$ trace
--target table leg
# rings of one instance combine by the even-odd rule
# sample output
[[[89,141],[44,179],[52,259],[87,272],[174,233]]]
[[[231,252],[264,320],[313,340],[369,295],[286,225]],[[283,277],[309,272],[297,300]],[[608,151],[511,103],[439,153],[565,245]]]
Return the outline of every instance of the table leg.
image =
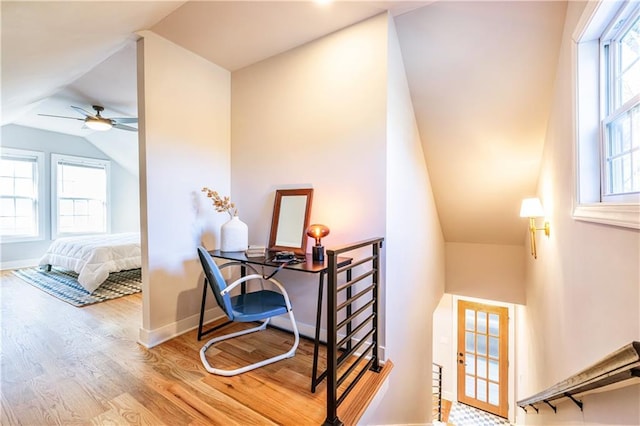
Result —
[[[317,311],[315,328],[314,351],[313,358],[312,375],[311,392],[315,394],[316,387],[319,382],[317,373],[318,365],[319,347],[320,335],[321,317],[322,303],[323,291],[324,277],[325,273],[321,272],[319,275],[319,286],[318,290]]]

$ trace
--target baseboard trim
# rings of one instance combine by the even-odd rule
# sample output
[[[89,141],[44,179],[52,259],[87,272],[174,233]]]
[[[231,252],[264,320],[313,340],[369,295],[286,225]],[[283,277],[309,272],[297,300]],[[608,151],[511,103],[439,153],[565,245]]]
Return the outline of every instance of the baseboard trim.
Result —
[[[148,330],[142,327],[140,329],[138,343],[148,349],[163,343],[197,328],[199,321],[199,313],[178,321],[153,330]],[[204,322],[205,325],[224,318],[224,313],[217,307],[205,311]],[[296,322],[300,335],[313,340],[315,337],[315,326]],[[271,324],[284,330],[291,331],[291,323],[287,317],[282,316],[271,319]],[[386,359],[384,346],[380,346],[378,356],[382,364]],[[320,341],[326,343],[326,329],[320,329]]]
[[[149,349],[197,328],[199,323],[199,313],[183,319],[152,330],[141,327],[139,333],[138,343]],[[204,320],[204,324],[206,324],[225,317],[220,308],[216,307],[205,311]]]
[[[40,258],[35,259],[26,259],[13,261],[1,262],[0,265],[0,270],[10,270],[24,268],[33,267],[38,266]]]

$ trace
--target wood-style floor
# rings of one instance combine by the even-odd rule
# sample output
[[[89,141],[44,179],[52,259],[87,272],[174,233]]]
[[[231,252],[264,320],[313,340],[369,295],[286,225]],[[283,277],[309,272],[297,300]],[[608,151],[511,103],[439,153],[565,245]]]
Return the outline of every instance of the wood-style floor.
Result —
[[[312,341],[302,339],[295,357],[232,378],[210,375],[199,361],[199,350],[204,342],[197,342],[195,330],[149,350],[136,343],[141,320],[142,296],[138,294],[80,308],[74,307],[35,288],[6,271],[0,273],[1,309],[1,425],[95,424],[111,425],[319,425],[325,420],[326,384],[321,384],[315,395],[309,391],[313,348]],[[225,368],[231,367],[241,360],[251,361],[286,349],[292,342],[291,334],[269,329],[265,332],[250,334],[208,350],[211,364]],[[338,409],[338,415],[345,424],[355,424],[392,367],[389,361],[380,374],[369,373]],[[322,353],[320,364],[324,368],[324,357]]]

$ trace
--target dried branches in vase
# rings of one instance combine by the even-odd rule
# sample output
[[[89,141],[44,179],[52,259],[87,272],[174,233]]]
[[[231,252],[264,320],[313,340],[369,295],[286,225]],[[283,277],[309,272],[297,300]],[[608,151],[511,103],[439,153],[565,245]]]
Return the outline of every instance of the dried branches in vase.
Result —
[[[204,186],[201,191],[205,193],[208,198],[211,198],[215,209],[218,212],[224,212],[228,213],[231,218],[238,215],[238,209],[228,196],[221,197],[218,192],[210,189]]]

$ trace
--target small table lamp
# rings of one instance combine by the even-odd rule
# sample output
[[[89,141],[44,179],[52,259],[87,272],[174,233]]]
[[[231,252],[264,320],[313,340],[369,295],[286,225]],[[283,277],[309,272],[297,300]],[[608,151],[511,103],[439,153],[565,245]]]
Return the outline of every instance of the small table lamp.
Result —
[[[312,247],[312,258],[314,262],[324,262],[324,248],[321,244],[321,238],[326,237],[330,231],[328,227],[324,225],[318,224],[313,224],[308,227],[306,232],[308,236],[315,239],[315,246]]]

